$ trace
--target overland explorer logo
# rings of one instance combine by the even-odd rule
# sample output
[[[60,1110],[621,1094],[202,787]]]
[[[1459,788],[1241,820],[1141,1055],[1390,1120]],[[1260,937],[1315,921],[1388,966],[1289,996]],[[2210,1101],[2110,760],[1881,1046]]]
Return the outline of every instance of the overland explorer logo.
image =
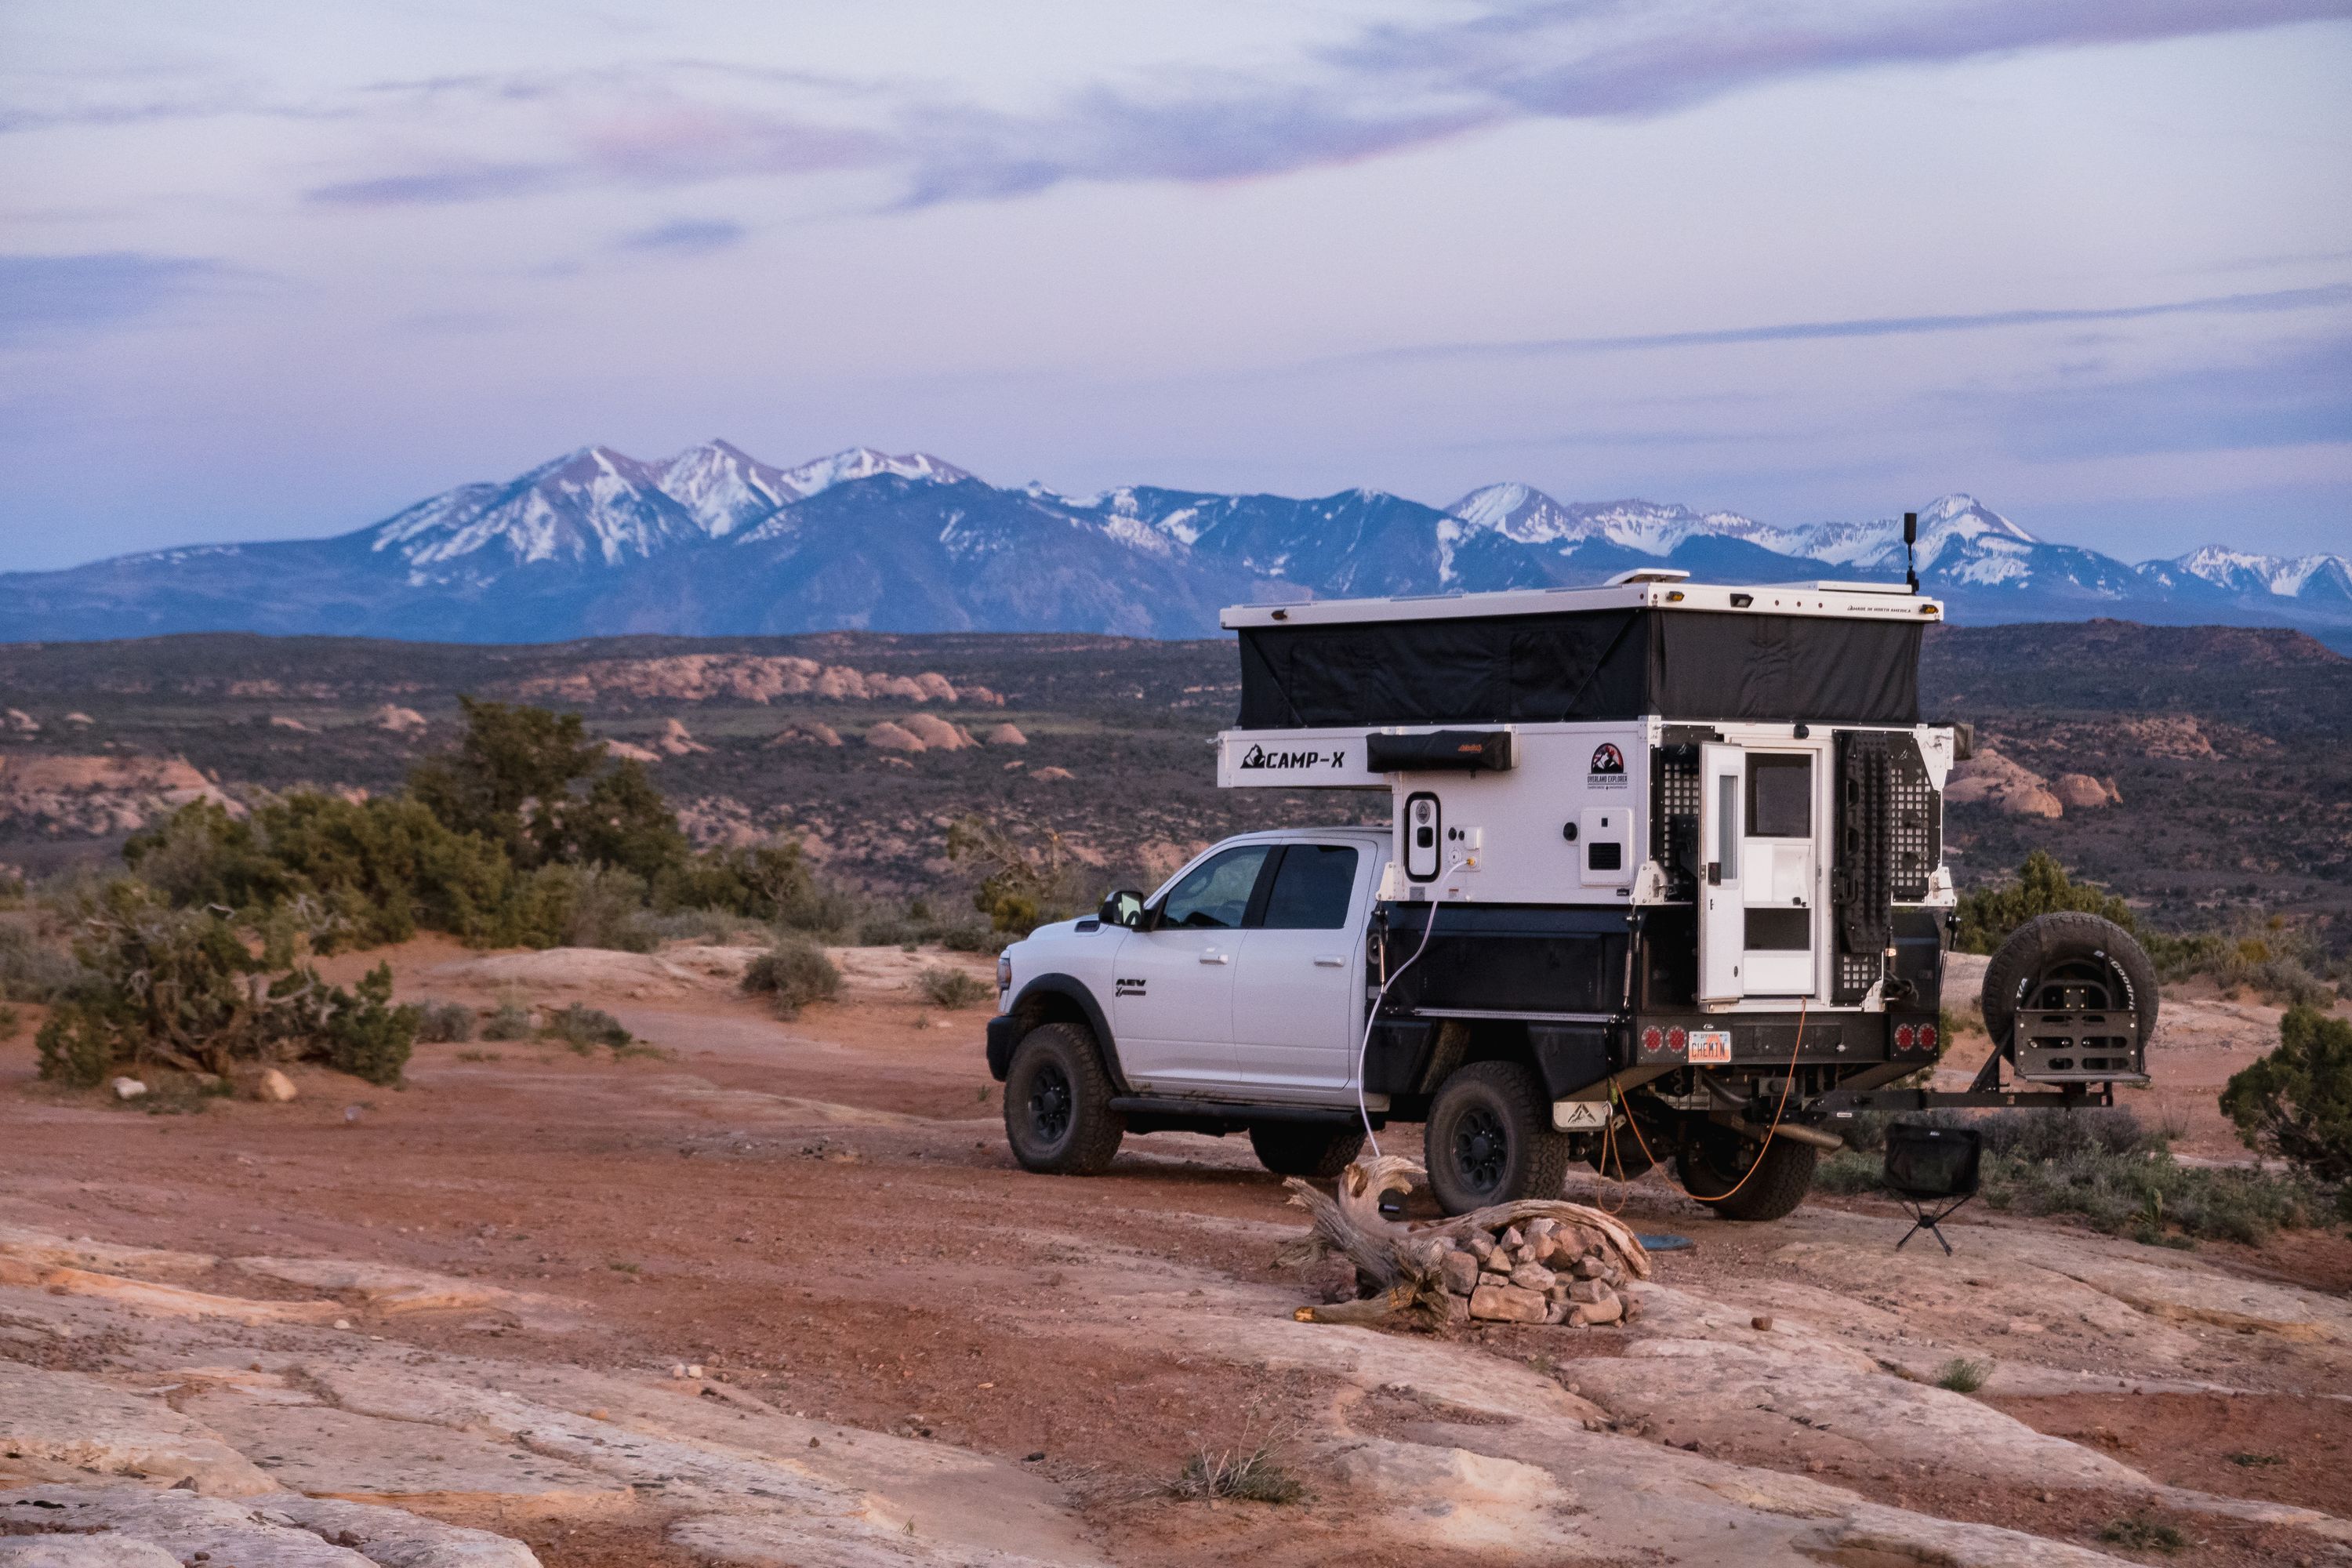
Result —
[[[1259,744],[1252,743],[1237,766],[1244,770],[1274,769],[1289,770],[1322,767],[1330,770],[1344,771],[1346,766],[1344,748],[1336,748],[1328,753],[1318,751],[1292,752],[1288,751],[1267,752]]]
[[[1623,755],[1614,743],[1603,742],[1597,747],[1591,759],[1587,787],[1597,789],[1623,788],[1626,783]]]

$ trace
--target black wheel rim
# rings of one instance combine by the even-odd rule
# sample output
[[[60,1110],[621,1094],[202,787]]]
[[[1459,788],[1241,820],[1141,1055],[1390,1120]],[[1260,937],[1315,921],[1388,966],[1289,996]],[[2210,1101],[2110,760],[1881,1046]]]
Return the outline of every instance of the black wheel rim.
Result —
[[[1027,1107],[1033,1126],[1045,1143],[1057,1143],[1066,1135],[1072,1123],[1073,1098],[1069,1079],[1056,1064],[1043,1065],[1033,1079]]]
[[[2036,1009],[2096,1011],[2122,1010],[2129,992],[2117,966],[2101,955],[2063,960],[2045,968],[2028,986],[2024,1005]]]
[[[1456,1124],[1453,1143],[1455,1166],[1467,1187],[1481,1193],[1493,1191],[1502,1184],[1508,1158],[1508,1133],[1500,1117],[1484,1106],[1468,1109]]]

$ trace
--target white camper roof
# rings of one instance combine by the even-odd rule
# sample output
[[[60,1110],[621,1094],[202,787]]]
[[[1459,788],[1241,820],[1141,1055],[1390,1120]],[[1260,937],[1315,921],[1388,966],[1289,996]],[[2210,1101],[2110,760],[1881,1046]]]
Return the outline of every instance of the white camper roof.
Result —
[[[1817,583],[1742,585],[1676,581],[1642,580],[1591,587],[1524,589],[1230,606],[1223,611],[1220,625],[1228,629],[1287,625],[1339,625],[1468,617],[1539,616],[1601,610],[1649,608],[1732,613],[1746,612],[1840,619],[1940,621],[1942,601],[1912,594],[1903,584]]]

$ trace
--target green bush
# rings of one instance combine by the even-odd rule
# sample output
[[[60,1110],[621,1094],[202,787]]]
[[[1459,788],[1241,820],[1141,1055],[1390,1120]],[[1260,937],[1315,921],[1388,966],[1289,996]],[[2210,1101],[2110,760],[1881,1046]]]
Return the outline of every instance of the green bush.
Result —
[[[932,1005],[950,1009],[962,1009],[992,998],[995,993],[993,988],[963,971],[934,965],[921,971],[917,981],[919,991]]]
[[[2171,1156],[2166,1134],[2147,1127],[2127,1109],[2088,1108],[2064,1111],[1937,1112],[1903,1120],[1977,1128],[1986,1138],[1980,1192],[1987,1207],[2018,1213],[2075,1215],[2097,1229],[2154,1244],[2201,1237],[2258,1243],[2278,1229],[2309,1226],[2324,1210],[2320,1191],[2303,1177],[2250,1170],[2181,1164]],[[1884,1128],[1892,1117],[1867,1113],[1836,1124],[1850,1144],[1818,1166],[1814,1184],[1826,1193],[1858,1194],[1883,1190]]]
[[[353,993],[325,984],[314,970],[293,962],[297,933],[290,921],[237,921],[212,910],[174,909],[142,881],[121,877],[93,890],[76,911],[76,955],[87,974],[53,1009],[36,1039],[42,1077],[79,1085],[94,1085],[113,1071],[153,1063],[226,1078],[237,1062],[314,1060],[383,1083],[397,1081],[420,1019],[417,1008],[392,1005],[390,970],[381,965]]]
[[[818,945],[803,937],[789,935],[779,940],[772,950],[754,960],[748,967],[741,984],[745,993],[768,995],[779,1017],[793,1018],[810,1003],[831,1000],[838,994],[843,981],[839,972]]]
[[[583,1054],[598,1046],[618,1048],[631,1044],[635,1037],[611,1014],[576,1002],[547,1016],[540,1033],[545,1037],[562,1040]]]
[[[455,1002],[431,1002],[421,1005],[417,1039],[423,1043],[467,1043],[473,1038],[476,1022],[472,1009]]]
[[[530,1009],[518,1001],[508,999],[501,1002],[481,1026],[480,1038],[487,1042],[518,1041],[530,1038],[536,1034]]]
[[[0,1003],[0,1043],[14,1039],[22,1027],[22,1016],[16,1007]]]
[[[1991,1370],[1987,1363],[1962,1358],[1953,1358],[1943,1364],[1935,1381],[1937,1387],[1960,1394],[1973,1394],[1982,1387]]]
[[[1041,843],[1027,844],[1003,826],[976,815],[952,824],[947,838],[949,859],[971,864],[982,876],[972,896],[972,906],[989,919],[992,931],[1025,936],[1038,925],[1068,918],[1087,901],[1078,880],[1082,870],[1058,834],[1048,832]]]
[[[2203,974],[2225,989],[2244,988],[2287,1004],[2326,1008],[2345,991],[2326,976],[2331,957],[2313,931],[2273,915],[2258,922],[2250,921],[2230,931],[2183,934],[2145,933],[2141,939],[2163,982],[2179,983]]]
[[[54,942],[46,942],[29,919],[13,915],[0,918],[0,998],[22,1002],[47,1003],[61,998],[89,977],[79,962]]]
[[[2036,850],[2028,855],[2016,880],[1972,889],[1960,895],[1957,910],[1959,925],[1956,944],[1959,952],[1991,954],[2017,928],[2041,914],[2061,911],[2083,911],[2103,916],[2129,931],[2135,929],[2134,916],[2123,900],[2095,887],[2072,883],[2062,865],[2045,851]]]
[[[2282,1016],[2279,1047],[2232,1077],[2221,1097],[2221,1110],[2233,1121],[2243,1142],[2251,1148],[2284,1158],[2315,1179],[2330,1184],[2352,1184],[2352,1020],[2332,1017],[2308,1006],[2295,1006]]]

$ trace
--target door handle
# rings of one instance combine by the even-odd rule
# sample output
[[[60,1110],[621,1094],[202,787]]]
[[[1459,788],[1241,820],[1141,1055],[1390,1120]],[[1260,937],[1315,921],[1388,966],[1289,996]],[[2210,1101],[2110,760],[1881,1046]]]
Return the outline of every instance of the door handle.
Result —
[[[1221,952],[1202,952],[1199,957],[1198,963],[1204,964],[1224,964],[1228,963],[1228,955]]]
[[[1343,956],[1331,955],[1333,956],[1318,956],[1313,961],[1316,966],[1329,967],[1344,967],[1346,961]]]

